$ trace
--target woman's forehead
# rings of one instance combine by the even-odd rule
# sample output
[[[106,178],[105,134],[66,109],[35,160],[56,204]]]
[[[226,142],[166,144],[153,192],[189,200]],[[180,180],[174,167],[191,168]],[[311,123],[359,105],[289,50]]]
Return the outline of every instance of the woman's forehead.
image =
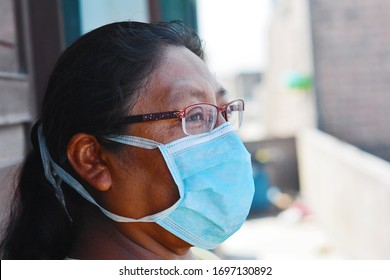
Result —
[[[225,91],[220,85],[213,74],[211,74],[205,63],[200,58],[184,47],[168,47],[164,52],[161,62],[157,68],[153,73],[148,84],[133,110],[133,114],[138,113],[142,113],[146,110],[145,106],[150,110],[176,110],[179,108],[191,104],[191,102],[209,102],[216,103],[218,99],[224,95]]]
[[[156,75],[168,86],[173,86],[176,84],[181,86],[187,82],[188,84],[195,83],[207,83],[211,85],[217,84],[217,82],[214,75],[211,74],[207,66],[202,59],[201,59],[189,50],[183,47],[170,47],[165,50],[162,58],[161,63],[156,70]]]

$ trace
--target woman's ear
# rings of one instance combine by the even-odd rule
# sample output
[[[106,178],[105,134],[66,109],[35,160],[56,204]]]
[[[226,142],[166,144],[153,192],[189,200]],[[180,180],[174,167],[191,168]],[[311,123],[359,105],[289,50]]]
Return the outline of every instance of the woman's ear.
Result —
[[[93,187],[100,191],[106,191],[110,189],[112,185],[112,181],[111,174],[106,161],[105,161],[101,146],[95,137],[91,135],[83,133],[78,133],[73,136],[70,141],[67,148],[67,156],[71,165],[78,175]]]

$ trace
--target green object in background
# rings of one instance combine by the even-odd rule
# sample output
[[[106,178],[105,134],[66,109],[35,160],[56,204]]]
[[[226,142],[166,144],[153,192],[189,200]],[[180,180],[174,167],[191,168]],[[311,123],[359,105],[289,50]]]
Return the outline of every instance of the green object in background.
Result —
[[[305,90],[310,90],[312,87],[312,76],[294,72],[287,74],[286,80],[287,86],[292,89]]]
[[[271,161],[271,157],[269,151],[266,149],[258,149],[255,154],[255,160],[260,163],[263,164],[264,164]]]
[[[180,20],[192,28],[197,32],[197,21],[196,0],[160,0],[161,18],[163,21]]]
[[[65,38],[64,39],[65,47],[67,47],[72,43],[78,38],[80,37],[81,33],[80,5],[79,0],[62,0],[61,4],[62,6],[63,15],[64,23],[64,34]]]

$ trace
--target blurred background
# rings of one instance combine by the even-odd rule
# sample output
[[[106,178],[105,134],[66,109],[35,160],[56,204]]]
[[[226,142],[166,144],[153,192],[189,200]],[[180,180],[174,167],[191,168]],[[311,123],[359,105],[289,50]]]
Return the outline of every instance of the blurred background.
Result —
[[[224,258],[239,259],[390,259],[390,113],[390,0],[126,0],[0,0],[0,223],[6,219],[11,191],[10,183],[29,146],[29,130],[37,115],[48,75],[60,53],[80,35],[106,23],[121,20],[153,21],[182,20],[196,30],[204,40],[208,66],[230,93],[230,98],[243,98],[246,103],[244,123],[240,134],[252,156],[256,191],[249,218],[242,228],[216,251]]]

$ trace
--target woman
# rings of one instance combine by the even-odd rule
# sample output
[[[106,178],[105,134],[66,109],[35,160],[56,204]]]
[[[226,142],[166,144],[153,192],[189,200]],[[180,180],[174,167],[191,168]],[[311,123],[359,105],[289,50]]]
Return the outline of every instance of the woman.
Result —
[[[248,213],[254,190],[249,154],[234,131],[241,123],[244,106],[242,99],[227,103],[224,90],[204,64],[201,43],[197,35],[186,27],[178,23],[164,23],[152,24],[133,22],[118,22],[101,27],[81,37],[61,55],[51,75],[43,102],[41,114],[31,133],[33,149],[27,157],[20,174],[10,221],[2,245],[3,258],[19,259],[198,259],[208,249],[214,249],[241,226]]]

